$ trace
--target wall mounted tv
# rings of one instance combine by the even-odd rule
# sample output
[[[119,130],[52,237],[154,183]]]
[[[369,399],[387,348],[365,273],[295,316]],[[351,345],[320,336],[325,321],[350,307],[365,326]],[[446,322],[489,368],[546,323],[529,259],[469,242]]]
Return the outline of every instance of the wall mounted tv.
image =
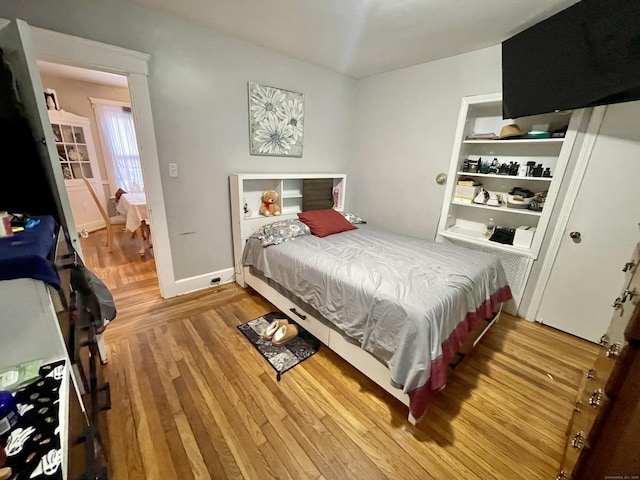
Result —
[[[504,41],[502,47],[503,118],[513,118],[561,110],[566,110],[640,99],[640,0],[582,0],[572,6]]]

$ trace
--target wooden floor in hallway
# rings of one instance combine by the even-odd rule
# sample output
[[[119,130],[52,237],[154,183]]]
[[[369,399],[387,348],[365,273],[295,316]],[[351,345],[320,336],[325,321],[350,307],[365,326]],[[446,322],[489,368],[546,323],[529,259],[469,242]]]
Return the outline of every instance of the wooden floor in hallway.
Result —
[[[112,479],[363,479],[554,479],[558,470],[575,393],[583,371],[594,361],[597,346],[541,325],[504,315],[451,375],[446,388],[431,405],[426,418],[415,427],[406,422],[407,408],[325,347],[277,381],[274,370],[235,327],[275,308],[249,289],[243,289],[233,284],[166,300],[160,298],[152,257],[138,258],[136,242],[121,234],[112,253],[105,252],[103,231],[81,240],[86,263],[112,288],[119,314],[105,334],[110,356],[105,371],[111,385],[112,409],[107,413],[109,464]]]

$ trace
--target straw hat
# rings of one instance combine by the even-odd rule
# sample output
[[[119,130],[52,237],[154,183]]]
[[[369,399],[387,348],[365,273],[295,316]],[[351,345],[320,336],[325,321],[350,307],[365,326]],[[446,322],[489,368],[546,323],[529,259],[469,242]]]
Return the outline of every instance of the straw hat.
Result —
[[[526,132],[522,132],[517,124],[513,123],[505,126],[501,129],[498,139],[506,139],[520,137],[524,136]]]

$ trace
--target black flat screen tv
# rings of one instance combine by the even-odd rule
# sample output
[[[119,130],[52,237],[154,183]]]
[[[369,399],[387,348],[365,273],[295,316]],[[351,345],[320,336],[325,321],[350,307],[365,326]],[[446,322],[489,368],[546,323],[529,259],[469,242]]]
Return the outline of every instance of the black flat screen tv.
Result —
[[[505,119],[640,99],[640,0],[582,0],[576,4],[502,42],[503,115]]]

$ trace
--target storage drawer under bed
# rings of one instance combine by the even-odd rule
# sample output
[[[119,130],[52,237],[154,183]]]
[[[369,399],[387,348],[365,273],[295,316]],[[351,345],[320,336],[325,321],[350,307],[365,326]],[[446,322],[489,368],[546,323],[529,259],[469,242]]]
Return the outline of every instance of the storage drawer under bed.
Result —
[[[329,337],[330,327],[324,323],[317,319],[294,303],[283,295],[271,288],[267,293],[267,288],[263,282],[259,281],[255,281],[253,276],[249,274],[245,276],[247,283],[257,292],[267,298],[281,311],[287,315],[291,319],[308,331],[317,338],[325,345],[329,345]]]

